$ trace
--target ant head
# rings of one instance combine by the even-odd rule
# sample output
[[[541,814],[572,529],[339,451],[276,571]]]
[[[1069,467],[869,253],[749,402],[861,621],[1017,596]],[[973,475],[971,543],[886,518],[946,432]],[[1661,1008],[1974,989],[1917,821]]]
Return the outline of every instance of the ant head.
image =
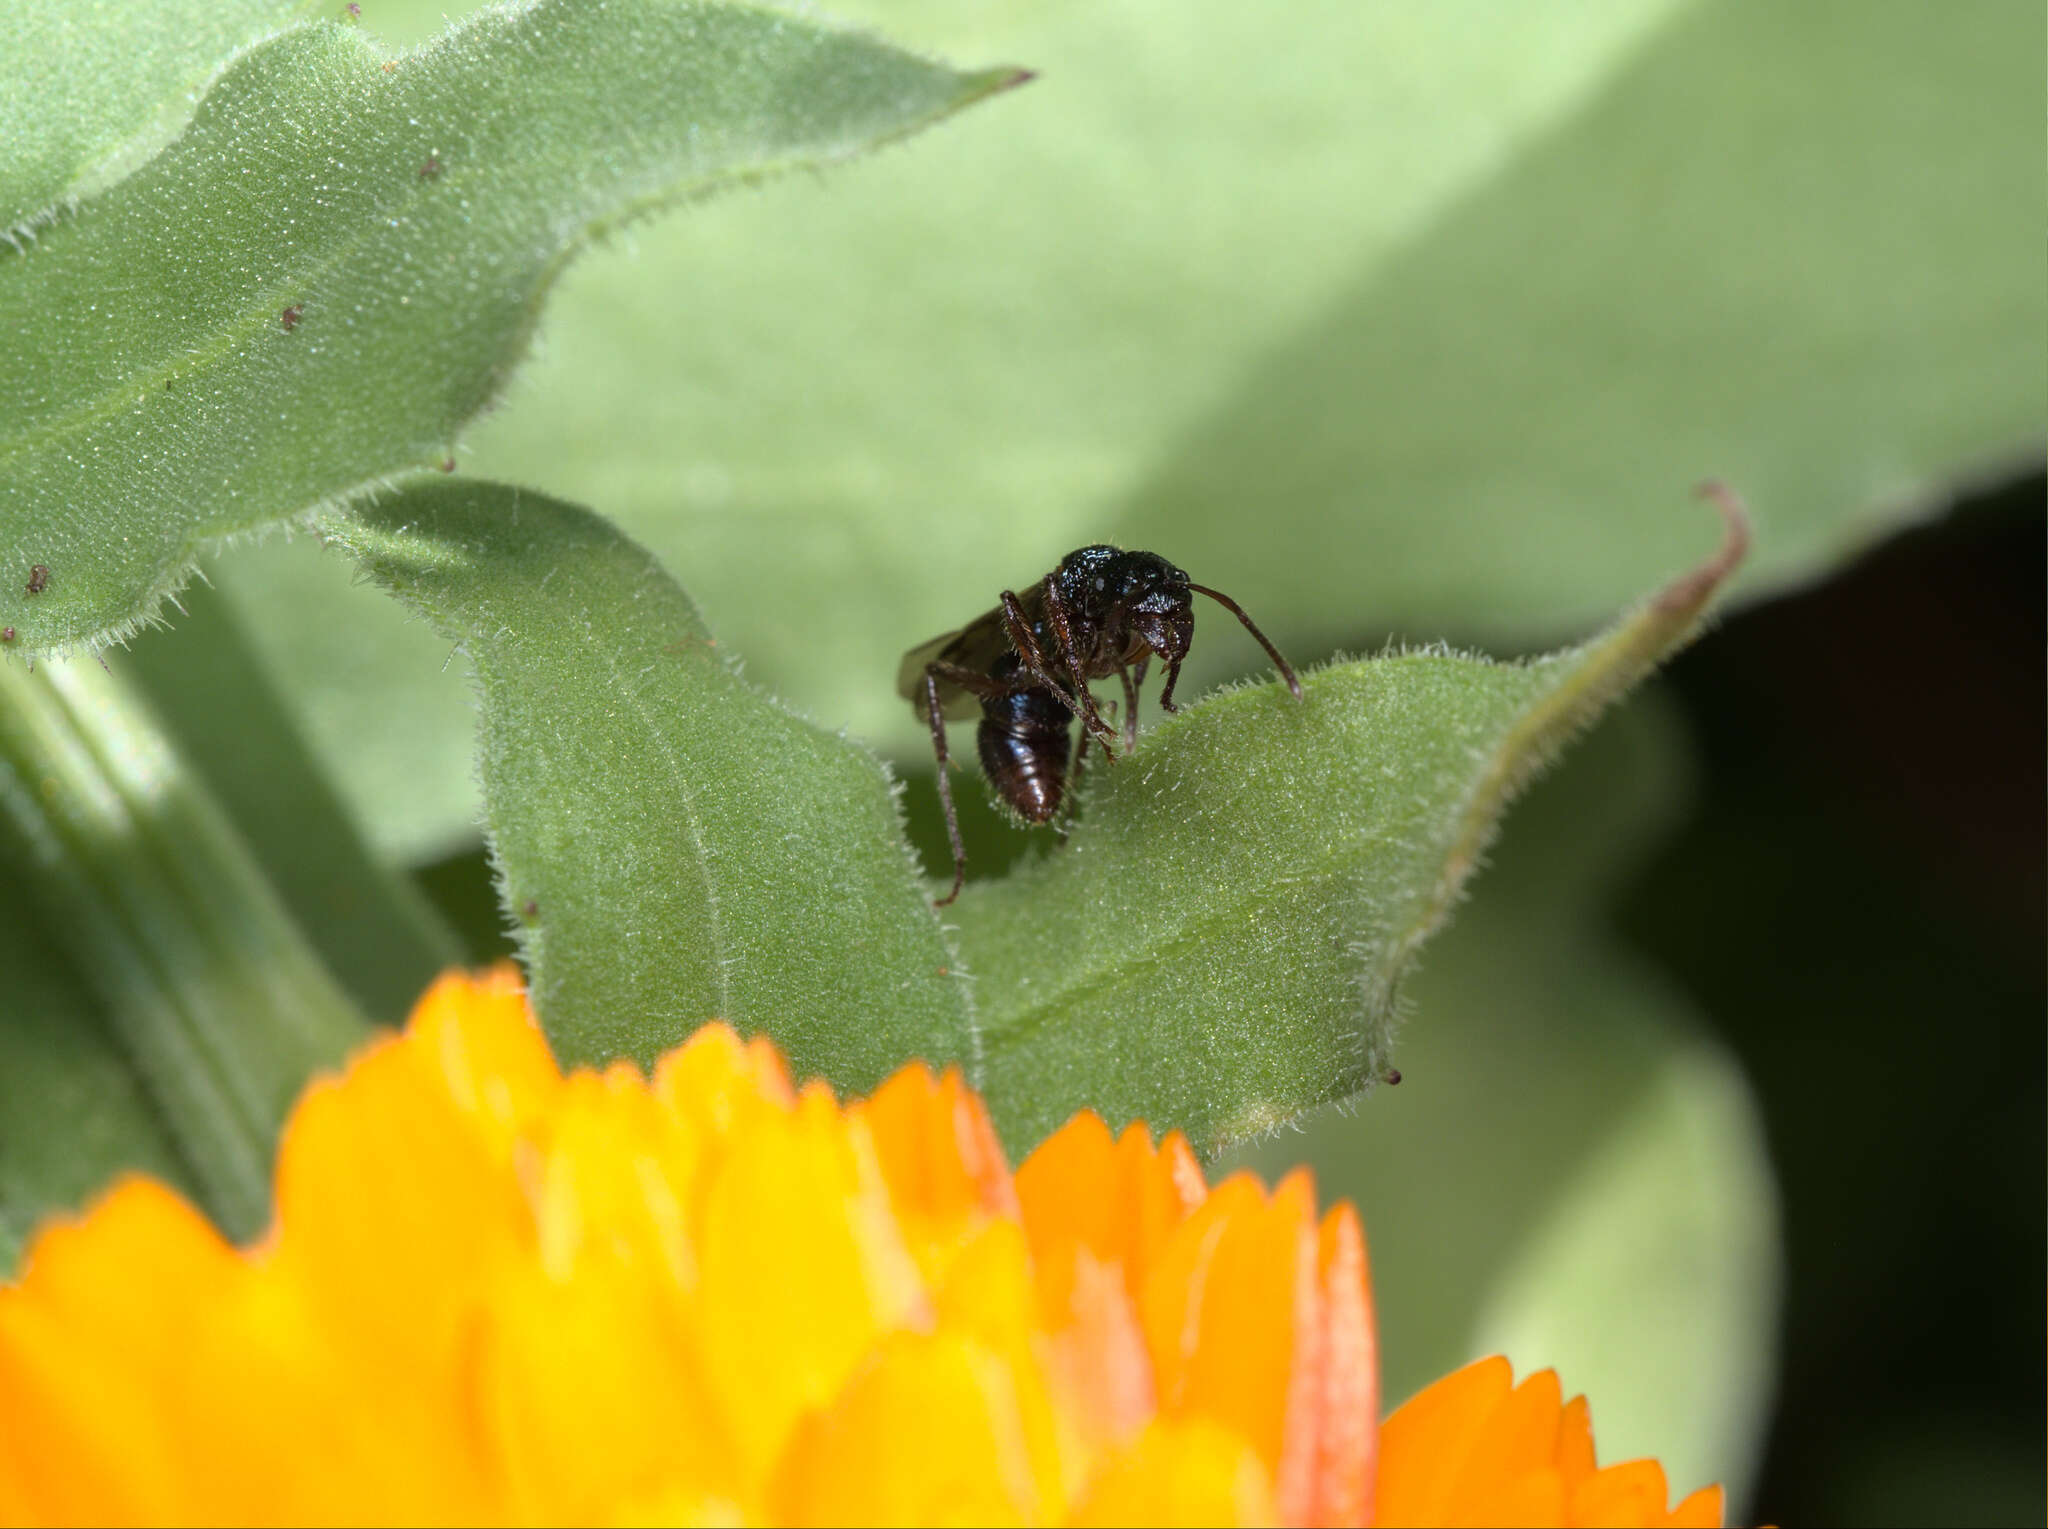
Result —
[[[1194,622],[1192,598],[1185,575],[1168,565],[1161,564],[1167,577],[1160,578],[1127,605],[1126,610],[1131,629],[1152,651],[1169,664],[1176,665],[1185,658],[1192,641]]]

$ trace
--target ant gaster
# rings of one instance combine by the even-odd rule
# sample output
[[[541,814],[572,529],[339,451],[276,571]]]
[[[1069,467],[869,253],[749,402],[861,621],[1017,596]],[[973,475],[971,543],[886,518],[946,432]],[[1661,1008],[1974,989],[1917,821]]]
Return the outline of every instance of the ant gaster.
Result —
[[[935,905],[951,904],[964,883],[965,854],[950,788],[945,722],[981,715],[976,739],[983,770],[1002,799],[1029,825],[1052,822],[1068,796],[1072,720],[1084,724],[1076,778],[1092,737],[1109,761],[1136,744],[1138,689],[1155,654],[1167,665],[1160,707],[1174,713],[1173,692],[1194,634],[1193,594],[1204,594],[1229,609],[1263,647],[1297,699],[1303,692],[1293,670],[1240,606],[1219,591],[1192,583],[1187,574],[1156,554],[1095,545],[1069,553],[1049,576],[1022,593],[1004,591],[999,605],[967,626],[939,637],[905,654],[897,687],[931,731],[955,871],[952,890]],[[1104,719],[1088,684],[1117,675],[1125,693],[1121,739]]]

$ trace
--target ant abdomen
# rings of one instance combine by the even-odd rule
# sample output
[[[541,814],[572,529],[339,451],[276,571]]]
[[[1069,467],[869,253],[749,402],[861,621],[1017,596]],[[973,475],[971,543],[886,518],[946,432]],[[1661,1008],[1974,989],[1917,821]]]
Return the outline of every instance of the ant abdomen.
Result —
[[[1052,821],[1062,805],[1069,763],[1072,712],[1048,690],[1029,688],[983,701],[983,718],[977,730],[978,751],[985,775],[1005,802],[1027,822],[1038,826]]]

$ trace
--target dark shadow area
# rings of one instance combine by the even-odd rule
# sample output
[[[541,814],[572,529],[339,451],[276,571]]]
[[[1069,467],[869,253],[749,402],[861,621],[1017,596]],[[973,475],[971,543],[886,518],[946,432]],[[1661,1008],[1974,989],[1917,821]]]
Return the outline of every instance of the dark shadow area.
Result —
[[[487,852],[480,846],[416,868],[412,878],[462,943],[464,962],[475,967],[516,956],[516,948],[500,905]]]
[[[2044,641],[2044,480],[2035,476],[1970,500],[1943,521],[1894,539],[1826,585],[1740,614],[1674,664],[1669,683],[1692,721],[1701,767],[1697,814],[1616,902],[1623,933],[1684,983],[1741,1057],[1760,1096],[1784,1200],[1788,1275],[1779,1398],[1753,1512],[1780,1523],[2038,1523],[2044,1470],[2044,1242],[2048,1242],[2044,942]]]

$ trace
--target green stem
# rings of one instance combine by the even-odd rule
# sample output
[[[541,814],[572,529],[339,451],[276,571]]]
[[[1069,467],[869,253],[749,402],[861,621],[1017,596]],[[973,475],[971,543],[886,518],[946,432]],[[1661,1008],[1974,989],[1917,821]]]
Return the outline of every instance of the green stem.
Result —
[[[215,1221],[237,1239],[260,1232],[268,1217],[270,1157],[285,1113],[312,1070],[337,1063],[369,1030],[297,929],[225,815],[186,766],[140,696],[95,662],[81,660],[38,667],[0,662],[0,853],[28,876],[27,891],[66,953],[103,1003],[112,1031],[165,1120]]]

